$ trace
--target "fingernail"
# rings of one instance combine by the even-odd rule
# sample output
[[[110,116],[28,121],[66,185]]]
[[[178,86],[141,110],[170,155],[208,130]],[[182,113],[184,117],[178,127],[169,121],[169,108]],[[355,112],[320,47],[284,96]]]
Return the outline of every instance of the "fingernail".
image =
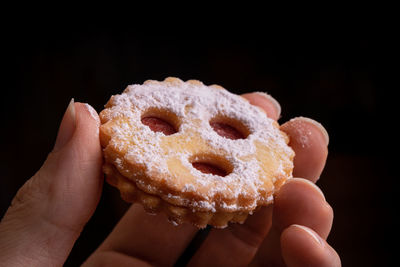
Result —
[[[309,123],[313,125],[320,130],[320,131],[324,138],[326,144],[328,147],[329,141],[329,136],[327,131],[323,126],[322,124],[312,119],[305,117],[298,117],[294,119],[296,119],[304,121]]]
[[[58,133],[54,147],[53,151],[57,151],[61,149],[71,138],[72,137],[76,127],[76,116],[75,112],[74,99],[72,98],[65,112],[59,128]]]
[[[85,102],[85,107],[88,112],[90,116],[96,123],[97,127],[96,132],[96,136],[99,136],[99,129],[101,122],[100,124],[100,120],[96,110],[90,105],[86,103]]]
[[[301,225],[295,224],[294,224],[291,226],[298,227],[296,228],[300,229],[306,233],[314,239],[318,244],[323,245],[324,245],[324,243],[321,238],[322,237],[320,237],[313,231],[309,228]]]
[[[270,95],[264,92],[254,92],[257,94],[269,100],[273,105],[274,106],[277,113],[277,117],[279,118],[281,113],[281,107],[278,101]]]
[[[96,110],[90,105],[87,103],[85,103],[85,107],[89,113],[92,119],[95,120],[98,125],[100,125],[100,120]]]

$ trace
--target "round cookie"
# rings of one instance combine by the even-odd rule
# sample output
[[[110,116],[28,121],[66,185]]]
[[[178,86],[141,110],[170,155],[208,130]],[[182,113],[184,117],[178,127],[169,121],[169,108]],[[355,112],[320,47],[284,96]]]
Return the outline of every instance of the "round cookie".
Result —
[[[141,85],[131,85],[120,95],[112,96],[101,114],[100,140],[104,151],[104,170],[108,182],[119,189],[123,198],[129,202],[141,202],[148,212],[164,211],[172,222],[177,223],[189,222],[199,227],[204,227],[208,224],[221,228],[226,227],[229,222],[242,222],[256,209],[272,202],[274,193],[292,174],[294,152],[288,145],[288,136],[280,130],[277,122],[268,118],[264,112],[241,97],[233,94],[217,85],[207,86],[197,80],[182,81],[176,78],[168,78],[161,82],[150,80]]]

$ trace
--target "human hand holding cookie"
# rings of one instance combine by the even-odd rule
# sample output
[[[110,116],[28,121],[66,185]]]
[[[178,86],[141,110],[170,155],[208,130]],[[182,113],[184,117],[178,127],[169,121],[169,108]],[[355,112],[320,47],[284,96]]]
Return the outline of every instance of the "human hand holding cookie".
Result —
[[[173,77],[162,82],[150,81],[142,85],[131,86],[121,95],[113,97],[101,113],[100,145],[98,141],[99,120],[96,113],[90,106],[78,103],[70,104],[62,121],[54,151],[50,154],[43,167],[21,188],[0,224],[0,260],[11,266],[21,263],[27,265],[62,265],[80,232],[96,207],[101,191],[101,167],[107,175],[107,181],[118,188],[125,201],[139,203],[132,206],[103,243],[85,262],[86,266],[116,266],[173,265],[199,230],[208,224],[220,229],[212,229],[192,258],[188,265],[235,266],[251,265],[304,266],[340,266],[340,260],[336,253],[325,241],[331,229],[333,214],[322,193],[313,183],[320,177],[327,155],[328,135],[321,125],[311,119],[295,118],[280,126],[276,122],[280,115],[279,103],[264,93],[251,93],[238,97],[217,86],[206,86],[197,81],[183,82]],[[104,162],[102,162],[101,145],[104,150]]]

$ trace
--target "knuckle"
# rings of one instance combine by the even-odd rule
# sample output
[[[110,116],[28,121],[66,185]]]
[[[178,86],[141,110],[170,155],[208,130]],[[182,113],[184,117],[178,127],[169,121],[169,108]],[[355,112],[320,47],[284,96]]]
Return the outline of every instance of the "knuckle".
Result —
[[[32,193],[32,188],[34,188],[34,185],[31,184],[33,184],[32,179],[29,179],[17,192],[13,200],[12,199],[11,206],[13,207],[22,205],[26,203],[31,199],[34,197]]]
[[[11,207],[17,207],[30,206],[35,202],[39,200],[43,197],[44,184],[39,177],[41,177],[40,176],[39,172],[31,178],[25,182],[25,183],[17,192],[11,203]]]

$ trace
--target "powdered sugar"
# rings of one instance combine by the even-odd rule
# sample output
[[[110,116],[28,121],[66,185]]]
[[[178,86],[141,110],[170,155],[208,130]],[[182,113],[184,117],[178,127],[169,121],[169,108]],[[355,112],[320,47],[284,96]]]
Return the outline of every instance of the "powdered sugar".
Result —
[[[120,171],[122,167],[122,161],[132,161],[143,166],[148,176],[154,172],[170,175],[170,181],[165,182],[173,188],[178,182],[179,176],[175,178],[167,161],[171,158],[177,158],[184,169],[198,179],[187,181],[179,190],[184,193],[203,189],[205,199],[201,201],[189,201],[188,205],[194,209],[200,207],[215,212],[217,208],[234,211],[238,208],[236,202],[228,203],[219,203],[217,207],[214,198],[217,194],[225,198],[237,198],[241,195],[248,195],[255,196],[253,201],[245,208],[252,211],[257,205],[259,188],[264,182],[265,177],[260,177],[260,163],[254,155],[257,149],[256,141],[270,147],[279,147],[289,158],[293,156],[293,151],[286,145],[286,141],[272,119],[267,118],[266,114],[257,107],[253,106],[241,97],[220,89],[210,86],[206,86],[198,82],[183,82],[177,79],[171,82],[163,82],[149,81],[142,85],[131,85],[120,95],[113,96],[110,107],[111,112],[107,113],[108,119],[124,117],[125,121],[113,127],[113,137],[109,144],[119,150],[129,147],[123,158],[117,160],[113,162]],[[193,167],[190,161],[195,149],[185,149],[185,144],[200,142],[210,151],[225,158],[232,166],[232,171],[225,177],[203,173]],[[173,134],[177,150],[173,150],[172,145],[167,148],[163,147],[163,142],[167,142],[169,137],[159,132],[154,132],[148,127],[140,123],[143,113],[152,108],[168,111],[176,115],[179,120],[179,128],[177,133]],[[231,140],[220,136],[211,128],[209,121],[217,116],[232,118],[240,122],[249,130],[249,135],[244,139]],[[273,176],[287,176],[282,166],[277,166]],[[179,197],[169,193],[166,198],[171,199]],[[147,186],[141,181],[136,181],[138,186]],[[273,201],[269,197],[266,202]]]
[[[85,106],[90,115],[95,122],[96,120],[97,125],[100,125],[100,121],[98,115],[96,111],[93,107],[86,103],[85,102]]]
[[[100,127],[100,122],[99,117],[96,111],[93,107],[86,103],[85,102],[85,107],[89,113],[91,117],[96,123],[97,127]],[[98,137],[99,133],[99,128],[97,128],[96,130],[96,134]]]

